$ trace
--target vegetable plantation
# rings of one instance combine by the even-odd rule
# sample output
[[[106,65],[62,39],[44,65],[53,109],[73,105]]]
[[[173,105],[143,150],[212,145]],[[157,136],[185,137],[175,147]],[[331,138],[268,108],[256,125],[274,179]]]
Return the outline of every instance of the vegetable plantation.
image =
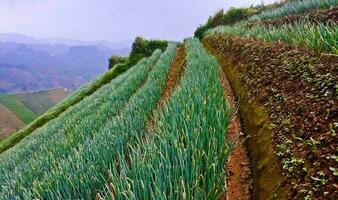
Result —
[[[25,128],[0,142],[0,199],[110,199],[115,200],[140,199],[179,200],[206,199],[210,200],[227,199],[338,199],[337,171],[338,127],[338,70],[338,0],[288,0],[270,5],[258,5],[247,8],[232,8],[227,12],[219,11],[195,32],[195,38],[185,39],[183,43],[169,42],[162,40],[147,40],[137,37],[130,57],[111,57],[108,72],[80,88]],[[0,102],[15,105],[16,101],[2,95]],[[35,111],[40,110],[31,99],[26,100]],[[44,104],[45,98],[36,99]]]
[[[57,164],[63,164],[57,159],[66,158],[69,153],[75,153],[82,143],[86,140],[91,140],[95,130],[107,123],[106,121],[112,117],[116,116],[125,105],[129,98],[146,79],[149,71],[159,57],[160,52],[156,51],[153,56],[146,60],[142,60],[139,64],[129,71],[98,90],[97,92],[85,99],[75,106],[70,108],[59,117],[51,121],[26,138],[14,147],[2,154],[0,159],[1,181],[5,187],[1,188],[1,197],[5,199],[15,196],[22,198],[32,198],[33,193],[36,193],[35,188],[31,188],[31,184],[37,184],[41,178],[49,174],[53,174],[51,170]],[[42,168],[46,171],[37,171],[36,168]],[[59,185],[57,181],[55,184]]]
[[[113,79],[118,76],[122,73],[125,72],[126,68],[122,66],[116,65],[114,68],[109,70],[99,77],[81,87],[74,92],[67,98],[61,101],[51,108],[46,112],[42,115],[37,118],[32,122],[22,129],[12,134],[8,137],[2,141],[0,141],[0,154],[4,151],[13,146],[25,137],[30,134],[35,130],[44,125],[52,119],[56,118],[69,108],[75,105],[80,102],[86,97],[94,93],[98,89],[108,83]]]
[[[301,1],[291,1],[286,3],[279,7],[274,9],[270,9],[262,12],[249,18],[248,21],[253,21],[271,19],[287,16],[287,15],[298,14],[306,12],[317,9],[323,9],[338,6],[338,0],[303,0]]]
[[[312,50],[320,52],[324,52],[334,54],[338,54],[338,44],[337,40],[338,36],[338,26],[334,21],[326,25],[320,23],[315,25],[308,21],[301,21],[293,24],[288,24],[277,27],[272,26],[268,26],[258,25],[253,27],[249,29],[242,25],[228,26],[221,26],[211,29],[206,32],[206,35],[219,35],[226,34],[242,36],[249,37],[261,40],[268,41],[280,41],[297,46],[308,48]]]
[[[216,60],[204,50],[198,39],[190,39],[187,43],[187,65],[181,81],[163,108],[155,109],[161,97],[176,50],[176,44],[169,44],[165,52],[155,51],[151,57],[142,60],[135,66],[99,89],[97,91],[32,133],[15,146],[0,155],[1,186],[0,195],[3,200],[13,197],[23,199],[39,198],[44,199],[85,199],[97,197],[119,199],[176,199],[197,198],[218,199],[225,191],[225,174],[224,167],[233,146],[226,141],[226,129],[231,116],[219,77],[220,68]],[[152,115],[154,126],[153,130],[148,128],[148,120]]]
[[[219,76],[220,68],[215,59],[204,50],[200,42],[196,39],[187,41],[187,66],[182,78],[182,82],[174,92],[162,112],[156,112],[154,121],[155,127],[153,131],[142,135],[135,135],[137,143],[127,145],[127,149],[123,149],[116,158],[115,164],[111,166],[109,174],[110,178],[106,186],[108,192],[103,197],[111,199],[218,199],[226,187],[224,184],[225,180],[224,166],[228,159],[232,145],[226,142],[226,130],[230,118],[226,100],[224,96]]]

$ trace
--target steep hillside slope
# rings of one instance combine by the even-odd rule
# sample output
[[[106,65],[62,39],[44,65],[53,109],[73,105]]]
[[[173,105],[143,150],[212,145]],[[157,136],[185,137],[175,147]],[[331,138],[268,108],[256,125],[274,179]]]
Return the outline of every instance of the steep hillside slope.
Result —
[[[220,78],[220,67],[214,58],[208,54],[197,39],[191,39],[178,49],[175,44],[169,44],[165,52],[155,51],[151,57],[141,60],[138,64],[65,111],[58,117],[36,130],[16,145],[0,155],[0,179],[2,183],[0,199],[6,199],[12,197],[53,199],[57,198],[86,199],[100,198],[113,199],[184,199],[188,196],[194,199],[217,199],[225,194],[225,176],[224,169],[233,145],[226,141],[226,128],[230,118],[230,111],[223,90]]]
[[[16,131],[21,128],[25,126],[25,123],[9,109],[7,107],[0,103],[0,141],[6,137],[11,133]]]
[[[36,129],[42,126],[49,121],[55,118],[66,110],[70,107],[73,106],[79,102],[84,98],[92,94],[98,89],[104,85],[108,83],[113,79],[122,73],[126,71],[140,60],[145,57],[149,56],[158,48],[164,50],[168,43],[167,41],[145,40],[141,38],[136,38],[136,39],[132,46],[131,56],[125,59],[125,62],[121,63],[116,63],[116,61],[113,65],[110,59],[109,70],[101,76],[93,80],[89,83],[83,86],[70,95],[71,96],[55,106],[21,130],[13,134],[4,141],[0,142],[0,152],[2,152],[14,145],[26,136],[32,133]],[[31,115],[35,115],[29,111]]]
[[[338,26],[333,17],[316,18],[313,13],[325,13],[337,10],[338,0],[287,0],[282,3],[269,6],[232,9],[226,13],[222,11],[209,19],[206,25],[198,28],[198,37],[186,39],[180,44],[163,41],[149,42],[139,38],[139,43],[152,48],[141,48],[133,66],[130,58],[112,57],[110,70],[100,77],[76,91],[65,100],[52,108],[49,112],[22,131],[0,143],[0,182],[0,199],[180,199],[242,200],[259,199],[266,200],[277,199],[305,199],[338,200],[338,63],[337,40]],[[247,10],[258,9],[253,14]]]
[[[283,7],[272,10],[268,10],[246,21],[242,21],[234,25],[219,26],[206,31],[203,40],[204,46],[216,56],[229,80],[239,101],[239,108],[245,133],[248,137],[248,147],[252,168],[252,194],[254,199],[338,199],[337,175],[338,165],[337,156],[338,142],[337,138],[338,124],[338,73],[337,40],[338,26],[333,13],[338,9],[330,6],[337,5],[338,1],[331,4],[326,1],[303,1],[287,3]],[[293,10],[301,10],[305,13],[300,15]],[[327,10],[314,10],[329,7]],[[289,16],[286,14],[297,14]]]

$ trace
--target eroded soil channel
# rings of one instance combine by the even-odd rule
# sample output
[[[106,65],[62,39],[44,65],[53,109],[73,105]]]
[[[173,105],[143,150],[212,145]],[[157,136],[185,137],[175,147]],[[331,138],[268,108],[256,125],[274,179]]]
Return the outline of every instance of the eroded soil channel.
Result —
[[[250,161],[247,147],[245,137],[243,133],[240,118],[240,114],[237,110],[236,105],[236,98],[233,91],[230,83],[226,75],[222,69],[220,75],[222,84],[224,88],[224,92],[228,100],[229,107],[235,111],[232,119],[229,125],[227,135],[228,141],[236,143],[235,149],[233,151],[230,156],[228,165],[227,170],[227,195],[221,198],[228,200],[251,200],[251,178]]]

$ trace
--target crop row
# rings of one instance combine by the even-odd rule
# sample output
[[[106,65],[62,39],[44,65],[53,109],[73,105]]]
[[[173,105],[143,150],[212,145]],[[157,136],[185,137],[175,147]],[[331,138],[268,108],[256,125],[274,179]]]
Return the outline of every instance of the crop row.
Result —
[[[267,41],[281,41],[297,46],[308,48],[318,52],[324,52],[334,54],[338,54],[338,45],[337,41],[338,35],[338,24],[331,22],[326,25],[320,23],[315,25],[308,21],[301,21],[293,24],[287,24],[280,26],[276,27],[270,26],[258,25],[251,28],[247,28],[241,25],[227,26],[221,26],[211,29],[206,32],[206,35],[211,34],[226,34],[243,36],[250,37]]]
[[[20,100],[23,104],[35,113],[35,114],[40,115],[42,114],[54,105],[54,104],[53,100],[49,97],[45,91],[39,91],[39,92],[15,94]]]
[[[283,17],[294,14],[298,14],[317,9],[323,9],[332,7],[338,5],[338,0],[300,0],[296,1],[292,1],[288,2],[277,8],[272,9],[264,11],[256,15],[255,15],[248,19],[248,21],[252,21],[251,22],[259,20],[272,19]]]
[[[121,68],[121,66],[115,66],[114,68],[109,70],[99,77],[87,84],[78,89],[68,97],[58,103],[42,115],[37,118],[32,122],[22,129],[12,134],[7,138],[0,142],[0,154],[6,150],[15,145],[21,140],[32,133],[35,130],[44,125],[51,120],[55,119],[69,108],[75,105],[88,96],[94,93],[98,89],[104,85],[110,82],[110,81],[118,76],[122,73],[128,69],[126,68]]]
[[[46,176],[50,173],[53,173],[52,169],[58,164],[62,164],[59,160],[67,157],[81,147],[81,143],[92,139],[96,133],[114,117],[119,114],[132,95],[146,79],[149,71],[157,60],[161,52],[157,51],[149,59],[140,61],[138,64],[124,74],[115,79],[110,83],[102,87],[92,95],[86,98],[76,105],[70,108],[59,117],[51,121],[20,142],[16,146],[0,155],[0,165],[1,175],[0,179],[2,184],[0,196],[5,199],[10,197],[31,198],[37,194],[35,188],[31,188],[32,184],[38,184]]]
[[[74,115],[64,121],[71,120],[76,123],[69,124],[74,126],[79,123],[82,124],[68,131],[54,135],[55,133],[50,136],[55,138],[57,142],[53,142],[37,152],[40,153],[40,156],[34,155],[34,159],[30,160],[28,165],[21,163],[20,170],[25,170],[20,181],[12,181],[12,177],[5,176],[5,182],[11,187],[3,187],[3,194],[10,196],[12,192],[22,198],[31,198],[35,197],[40,198],[54,199],[58,197],[62,199],[67,198],[91,198],[103,183],[105,173],[109,168],[109,160],[114,159],[114,149],[119,147],[114,145],[104,145],[113,142],[112,137],[121,135],[117,131],[113,131],[114,126],[122,127],[126,122],[131,123],[135,122],[136,113],[141,107],[151,109],[150,103],[154,104],[156,98],[150,93],[145,93],[149,87],[151,89],[158,87],[150,87],[149,84],[154,84],[150,80],[156,81],[158,77],[152,77],[155,72],[159,71],[161,63],[174,52],[175,48],[171,47],[170,55],[166,53],[162,55],[149,75],[147,80],[148,71],[153,67],[155,62],[159,56],[160,51],[156,51],[150,59],[146,62],[141,62],[140,66],[135,66],[126,79],[120,81],[120,85],[114,88],[114,85],[106,86],[102,90],[110,90],[106,93],[95,93],[95,97],[91,98],[83,107],[79,107],[76,113],[87,107],[92,107],[82,114],[89,115],[88,119],[83,119],[84,116]],[[101,98],[106,99],[106,104],[101,108],[93,105],[100,105],[101,103],[96,104],[96,100]],[[169,69],[170,60],[163,66]],[[35,172],[37,168],[43,168],[43,170]],[[142,101],[135,105],[138,99]],[[64,119],[64,117],[60,117],[56,120]],[[61,140],[58,138],[65,135]],[[166,77],[166,72],[162,76]],[[41,134],[49,135],[44,132]],[[122,131],[128,129],[119,129]],[[30,141],[31,137],[26,139]],[[13,172],[17,172],[16,168]],[[106,122],[101,123],[101,120]]]
[[[142,136],[134,136],[138,144],[134,145],[128,144],[128,148],[121,150],[115,159],[115,163],[111,167],[105,193],[98,196],[108,199],[218,199],[225,190],[225,176],[224,169],[232,146],[226,142],[226,132],[229,121],[229,112],[220,79],[220,67],[216,60],[205,51],[197,39],[191,39],[186,43],[187,51],[187,67],[183,75],[181,83],[176,89],[163,109],[155,113],[154,130]]]

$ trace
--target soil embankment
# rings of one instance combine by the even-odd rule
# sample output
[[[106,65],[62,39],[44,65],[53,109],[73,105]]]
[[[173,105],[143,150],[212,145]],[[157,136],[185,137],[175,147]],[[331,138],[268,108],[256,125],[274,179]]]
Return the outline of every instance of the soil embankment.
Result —
[[[231,85],[226,75],[222,69],[221,71],[221,81],[224,88],[225,94],[227,97],[229,105],[234,111],[234,115],[230,123],[228,128],[227,135],[228,141],[235,142],[236,144],[235,148],[232,152],[230,156],[229,161],[227,168],[227,195],[221,198],[228,200],[251,200],[251,173],[250,160],[246,143],[245,136],[242,129],[240,118],[240,114],[237,110],[236,106],[237,106],[236,98]]]
[[[305,13],[282,17],[280,18],[267,20],[263,20],[259,22],[252,23],[247,26],[249,28],[253,26],[259,25],[270,26],[275,26],[275,27],[287,24],[292,24],[298,22],[302,20],[307,20],[311,22],[312,24],[316,24],[320,23],[325,24],[332,22],[338,23],[338,7],[333,7],[335,8],[320,10],[316,10]]]
[[[337,169],[337,160],[338,138],[336,134],[338,130],[338,57],[320,54],[281,43],[261,42],[252,39],[222,35],[224,36],[208,36],[203,40],[204,46],[217,57],[221,64],[234,89],[236,96],[240,98],[240,108],[244,131],[249,135],[248,146],[251,161],[253,176],[253,199],[303,199],[307,197],[315,199],[338,199],[337,176],[334,175],[334,169]]]

